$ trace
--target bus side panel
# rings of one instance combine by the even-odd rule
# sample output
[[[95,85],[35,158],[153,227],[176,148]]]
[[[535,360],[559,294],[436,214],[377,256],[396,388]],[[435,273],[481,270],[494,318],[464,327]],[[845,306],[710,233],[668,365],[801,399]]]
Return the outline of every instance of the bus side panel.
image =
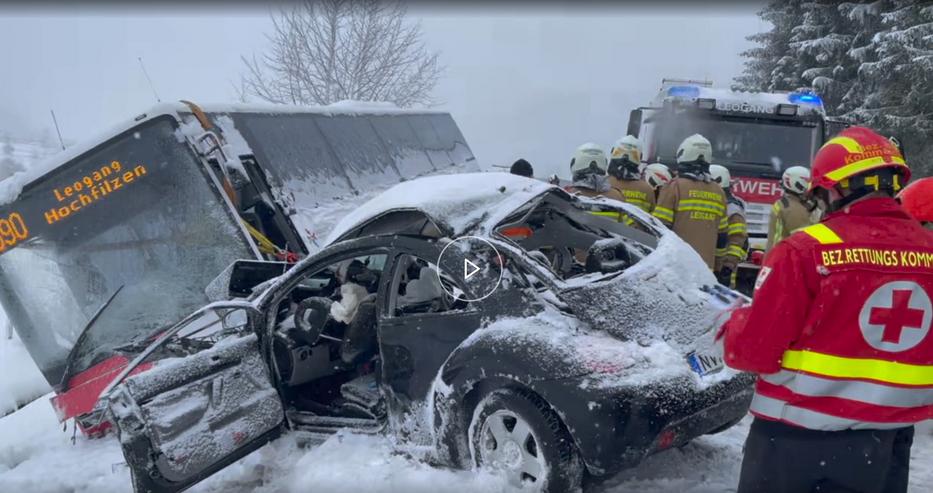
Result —
[[[381,139],[390,155],[394,160],[396,167],[403,178],[409,179],[428,174],[435,171],[434,167],[428,154],[408,120],[412,117],[405,115],[377,115],[368,118],[376,132]]]
[[[307,196],[310,201],[326,201],[349,195],[357,191],[345,167],[333,150],[329,141],[321,131],[316,121],[317,114],[271,114],[233,113],[232,117],[237,130],[242,134],[265,171],[272,187],[284,187],[290,192]]]
[[[400,182],[401,176],[395,166],[394,161],[385,148],[367,116],[329,115],[314,115],[315,120],[355,189],[362,192]]]
[[[462,166],[468,163],[472,163],[475,159],[471,150],[466,143],[465,139],[453,119],[449,114],[435,114],[427,117],[432,124],[438,136],[442,146],[447,150],[448,155],[455,166]]]

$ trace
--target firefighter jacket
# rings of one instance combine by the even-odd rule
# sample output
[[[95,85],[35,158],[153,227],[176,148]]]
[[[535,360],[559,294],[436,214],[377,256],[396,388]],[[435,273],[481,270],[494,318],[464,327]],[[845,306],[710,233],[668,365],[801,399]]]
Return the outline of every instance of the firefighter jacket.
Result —
[[[715,271],[720,271],[724,266],[735,271],[739,263],[745,260],[747,255],[748,239],[746,215],[746,203],[740,198],[727,193],[727,206],[726,210],[727,220],[727,229],[725,233],[720,233],[717,246]]]
[[[755,416],[815,430],[894,429],[933,418],[933,335],[929,334],[933,315],[933,234],[908,216],[892,198],[870,198],[828,215],[822,222],[802,229],[777,245],[767,257],[758,278],[752,306],[737,309],[725,325],[724,358],[729,367],[760,374],[750,410]]]
[[[722,188],[717,183],[680,176],[661,189],[653,215],[663,222],[696,250],[711,269],[714,268],[716,255],[718,234],[727,232],[726,201]]]
[[[766,251],[798,229],[812,224],[811,215],[812,207],[796,194],[785,193],[782,198],[775,202],[771,209]]]
[[[638,206],[647,213],[651,213],[655,205],[656,199],[653,187],[645,181],[640,179],[619,179],[615,177],[610,177],[609,180],[612,187],[620,192],[625,202]]]

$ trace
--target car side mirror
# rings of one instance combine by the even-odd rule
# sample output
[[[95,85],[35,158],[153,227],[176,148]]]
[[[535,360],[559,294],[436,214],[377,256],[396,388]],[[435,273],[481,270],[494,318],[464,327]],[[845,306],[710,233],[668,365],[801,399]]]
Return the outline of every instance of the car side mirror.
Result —
[[[586,272],[591,273],[595,272],[608,273],[620,272],[632,265],[632,259],[630,251],[622,239],[599,240],[591,246],[588,251],[585,266]]]
[[[224,330],[231,330],[243,328],[248,325],[249,319],[249,315],[246,309],[242,308],[236,308],[226,313],[222,320],[222,325]]]
[[[231,265],[227,293],[230,298],[246,298],[251,295],[255,287],[269,280],[284,274],[291,265],[285,262],[280,262],[253,260],[237,260]]]

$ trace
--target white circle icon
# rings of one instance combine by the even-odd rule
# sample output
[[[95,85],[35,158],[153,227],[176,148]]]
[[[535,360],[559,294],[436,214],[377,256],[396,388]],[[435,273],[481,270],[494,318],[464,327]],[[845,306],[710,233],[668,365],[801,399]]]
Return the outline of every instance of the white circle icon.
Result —
[[[469,302],[481,301],[491,295],[500,286],[502,275],[502,256],[490,242],[482,238],[474,236],[462,236],[445,245],[440,254],[437,264],[436,272],[446,293],[453,298]],[[469,290],[472,296],[468,295],[449,283],[442,280],[445,275]],[[445,262],[445,256],[454,256],[449,258]],[[444,265],[451,266],[444,270]]]
[[[877,349],[889,352],[901,352],[917,346],[928,335],[933,317],[933,308],[929,295],[919,284],[909,281],[896,281],[885,284],[878,288],[868,297],[859,314],[859,325],[863,336],[867,343]]]

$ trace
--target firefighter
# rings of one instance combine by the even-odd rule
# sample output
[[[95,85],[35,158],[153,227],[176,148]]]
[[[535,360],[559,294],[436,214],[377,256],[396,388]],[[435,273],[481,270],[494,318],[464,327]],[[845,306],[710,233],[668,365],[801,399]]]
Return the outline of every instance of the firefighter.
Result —
[[[612,187],[619,191],[626,202],[637,206],[649,213],[653,210],[656,199],[652,186],[642,179],[640,167],[641,159],[641,151],[639,142],[634,136],[628,135],[618,140],[611,150],[611,157],[608,167],[609,180]]]
[[[620,192],[612,187],[607,176],[608,161],[605,153],[598,145],[591,143],[586,143],[579,147],[571,161],[572,184],[565,189],[569,192],[589,197],[597,197],[601,196],[620,201],[624,200]]]
[[[933,417],[933,334],[929,334],[933,315],[933,234],[910,217],[892,197],[911,176],[901,154],[887,139],[864,127],[850,127],[827,142],[814,157],[809,194],[827,211],[822,221],[797,231],[776,245],[764,261],[751,306],[736,309],[723,328],[725,361],[731,368],[759,374],[750,410],[754,417],[745,446],[738,492],[808,492],[813,491],[906,492],[914,423]]]
[[[673,178],[671,173],[666,165],[658,162],[650,164],[643,171],[645,181],[653,188],[655,197],[656,200],[661,188],[671,182]]]
[[[812,216],[815,205],[805,195],[808,189],[810,180],[810,170],[802,166],[793,166],[784,171],[781,182],[783,190],[782,198],[774,203],[771,209],[768,236],[766,246],[766,251],[770,251],[773,246],[799,228],[812,224]]]
[[[726,213],[728,225],[725,233],[718,236],[715,270],[717,278],[721,284],[728,286],[734,286],[734,275],[739,264],[746,259],[748,246],[748,239],[745,201],[731,193],[731,175],[728,169],[719,165],[710,165],[710,173],[712,180],[721,186],[726,198]]]
[[[716,251],[718,234],[727,232],[726,199],[722,188],[711,180],[709,169],[712,152],[710,141],[698,134],[694,134],[683,141],[677,150],[678,176],[667,186],[662,188],[653,214],[696,250],[712,270],[715,266]]]
[[[906,212],[928,229],[933,229],[933,178],[923,178],[913,182],[902,190],[897,197],[902,206]]]
[[[534,171],[532,166],[527,160],[520,158],[513,163],[510,168],[510,173],[513,174],[530,178],[533,178]]]

